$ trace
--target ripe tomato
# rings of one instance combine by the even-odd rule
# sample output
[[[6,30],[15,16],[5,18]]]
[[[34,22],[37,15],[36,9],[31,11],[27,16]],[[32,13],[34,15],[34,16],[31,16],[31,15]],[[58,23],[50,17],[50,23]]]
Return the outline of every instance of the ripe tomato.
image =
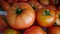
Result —
[[[8,29],[2,32],[4,33],[1,34],[19,34],[18,31],[17,31],[13,29]]]
[[[19,29],[24,29],[29,27],[34,23],[35,17],[35,13],[31,6],[27,3],[18,3],[18,5],[14,5],[9,11],[8,9],[7,19],[8,23],[12,28]]]
[[[42,28],[38,26],[32,26],[32,27],[26,30],[23,34],[46,34],[46,32],[42,30]]]
[[[60,25],[60,11],[58,9],[56,12],[56,22],[54,22],[58,25]]]
[[[29,1],[28,3],[30,4],[32,8],[36,11],[42,8],[43,6],[36,1]]]
[[[39,25],[43,27],[47,27],[52,26],[55,22],[56,17],[55,12],[54,10],[46,9],[47,8],[43,8],[39,10],[38,10],[37,14],[36,17],[37,15],[36,19]]]
[[[60,34],[60,27],[51,26],[50,28],[49,26],[49,34]]]
[[[9,9],[10,7],[9,3],[4,1],[2,1],[2,7],[4,11],[5,9],[5,11]]]
[[[55,4],[59,4],[59,0],[50,0],[50,3],[54,5]]]
[[[40,3],[44,5],[49,5],[49,0],[39,0]]]
[[[3,19],[1,15],[0,17],[0,32],[1,32],[8,28],[8,26],[4,20]]]

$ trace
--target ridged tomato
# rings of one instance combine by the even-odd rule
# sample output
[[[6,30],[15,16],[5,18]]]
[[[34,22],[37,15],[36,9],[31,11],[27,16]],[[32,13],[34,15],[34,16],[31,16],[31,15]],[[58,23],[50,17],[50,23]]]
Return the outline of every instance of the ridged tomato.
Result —
[[[26,30],[23,34],[46,34],[46,33],[41,27],[37,26],[32,26],[32,27]]]
[[[39,25],[43,27],[47,27],[51,26],[55,23],[56,17],[55,11],[50,9],[43,8],[39,10],[38,10],[37,14],[36,17],[37,15],[36,19]]]
[[[27,3],[18,3],[18,5],[16,4],[10,9],[8,10],[7,19],[8,23],[12,28],[19,29],[24,29],[29,27],[34,23],[35,17],[35,13],[31,6]]]

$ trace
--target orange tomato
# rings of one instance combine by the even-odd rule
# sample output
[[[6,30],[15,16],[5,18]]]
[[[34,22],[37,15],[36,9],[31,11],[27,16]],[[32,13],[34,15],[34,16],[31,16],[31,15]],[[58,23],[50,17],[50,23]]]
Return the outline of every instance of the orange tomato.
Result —
[[[24,29],[29,27],[34,23],[35,17],[35,13],[31,6],[27,3],[18,3],[18,5],[15,4],[9,11],[8,9],[7,19],[8,23],[12,28],[19,29]]]
[[[43,8],[39,10],[38,10],[37,14],[36,17],[37,15],[36,19],[39,25],[43,27],[47,27],[51,26],[55,23],[56,17],[55,11],[53,10],[48,9],[44,8]]]

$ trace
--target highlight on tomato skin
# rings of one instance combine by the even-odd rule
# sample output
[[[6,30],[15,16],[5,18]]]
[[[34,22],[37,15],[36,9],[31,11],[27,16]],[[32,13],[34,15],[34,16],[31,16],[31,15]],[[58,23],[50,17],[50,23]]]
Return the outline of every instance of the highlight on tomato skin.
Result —
[[[32,26],[32,27],[26,30],[23,34],[47,34],[41,27],[37,26]]]
[[[37,14],[36,17],[37,15],[36,19],[38,24],[43,27],[47,27],[51,26],[55,23],[56,19],[56,15],[55,11],[50,9],[45,8],[41,8],[43,9],[38,10]]]

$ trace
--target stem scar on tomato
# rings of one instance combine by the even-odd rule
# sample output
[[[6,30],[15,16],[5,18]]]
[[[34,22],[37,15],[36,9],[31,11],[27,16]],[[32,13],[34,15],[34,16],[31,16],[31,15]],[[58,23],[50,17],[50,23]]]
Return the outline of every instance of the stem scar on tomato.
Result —
[[[21,9],[17,8],[16,10],[16,14],[18,15],[23,11]]]
[[[50,12],[50,10],[44,10],[46,11],[42,14],[45,15],[51,15]]]

